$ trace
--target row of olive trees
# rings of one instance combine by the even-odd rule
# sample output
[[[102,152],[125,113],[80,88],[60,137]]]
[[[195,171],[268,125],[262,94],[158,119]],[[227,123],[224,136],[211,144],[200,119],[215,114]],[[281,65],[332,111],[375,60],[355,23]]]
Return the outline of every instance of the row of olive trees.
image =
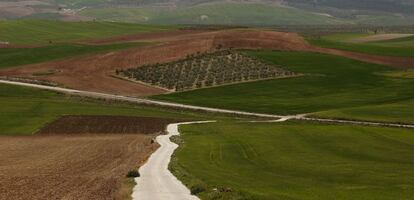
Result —
[[[177,91],[181,91],[233,83],[281,77],[294,75],[294,73],[245,55],[232,51],[226,50],[213,53],[192,55],[188,56],[184,59],[168,63],[149,65],[123,70],[117,70],[117,74],[124,76],[140,81],[154,85]]]

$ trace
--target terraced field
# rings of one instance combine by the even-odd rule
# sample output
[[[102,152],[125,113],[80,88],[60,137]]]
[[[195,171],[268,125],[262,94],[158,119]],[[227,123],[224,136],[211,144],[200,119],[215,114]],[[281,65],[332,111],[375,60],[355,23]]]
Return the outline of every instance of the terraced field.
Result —
[[[352,199],[370,200],[374,199],[381,200],[410,199],[414,190],[413,153],[414,137],[412,130],[387,128],[341,125],[331,125],[296,122],[284,123],[241,123],[227,122],[184,126],[180,128],[183,142],[171,167],[174,174],[184,181],[190,188],[198,188],[201,192],[197,194],[205,200],[218,199],[261,199],[265,200],[288,199],[320,200],[329,199],[347,200]]]

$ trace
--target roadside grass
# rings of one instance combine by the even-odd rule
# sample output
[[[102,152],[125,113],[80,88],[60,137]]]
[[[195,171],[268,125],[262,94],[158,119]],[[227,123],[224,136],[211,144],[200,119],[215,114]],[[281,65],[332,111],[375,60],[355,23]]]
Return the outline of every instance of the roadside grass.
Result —
[[[92,17],[101,20],[125,21],[152,24],[195,24],[248,25],[257,25],[261,26],[265,25],[284,24],[299,24],[303,25],[312,24],[349,24],[350,22],[340,19],[309,12],[294,8],[279,6],[259,4],[255,3],[247,4],[225,3],[210,3],[195,6],[171,8],[169,7],[162,8],[158,7],[126,8],[98,8],[86,9],[80,12],[81,15]]]
[[[367,36],[371,34],[344,33],[346,34],[336,34],[324,36],[320,38],[307,38],[307,41],[313,45],[327,48],[331,48],[344,50],[369,54],[400,57],[410,57],[414,56],[414,37],[400,38],[398,39],[381,41],[360,43],[351,42],[351,40],[361,37]]]
[[[217,123],[186,125],[180,127],[181,136],[183,140],[172,161],[171,167],[174,174],[190,188],[195,184],[204,184],[207,190],[198,194],[203,199],[254,199],[271,200],[275,199],[316,200],[328,199],[345,200],[351,199],[368,200],[381,200],[410,199],[414,194],[414,147],[414,137],[412,130],[406,129],[361,126],[347,125],[334,125],[300,122],[276,123],[259,123],[221,122]]]
[[[132,200],[132,196],[131,195],[136,184],[134,178],[124,178],[122,181],[121,186],[118,192],[117,193],[116,199],[123,200]]]
[[[151,107],[147,107],[136,105],[113,102],[108,102],[64,95],[43,90],[0,84],[0,135],[31,135],[46,124],[51,122],[59,117],[63,115],[112,115],[135,116],[161,117],[187,119],[191,120],[196,119],[207,119],[222,118],[213,114],[194,113],[185,111],[177,111]]]
[[[393,78],[377,74],[383,72],[388,72],[393,69],[385,66],[366,63],[340,57],[316,53],[300,52],[254,51],[245,51],[249,55],[257,57],[297,73],[305,74],[304,76],[286,79],[270,80],[247,83],[195,90],[186,92],[174,93],[151,97],[155,99],[177,102],[186,104],[263,113],[282,114],[291,114],[308,113],[373,105],[380,105],[390,103],[396,103],[414,98],[414,79]],[[413,115],[409,114],[400,117],[410,121]]]
[[[141,33],[146,32],[170,30],[177,28],[173,26],[151,25],[143,25],[123,23],[105,22],[65,22],[59,21],[37,20],[12,20],[10,21],[0,21],[0,41],[4,42],[8,42],[12,44],[49,44],[49,42],[55,43],[70,42],[81,40],[103,38],[114,36]]]
[[[5,68],[22,65],[39,63],[49,61],[61,59],[75,56],[106,52],[114,51],[128,48],[142,46],[147,43],[117,43],[119,44],[95,45],[68,44],[59,44],[40,47],[34,48],[8,48],[0,49],[0,69]]]

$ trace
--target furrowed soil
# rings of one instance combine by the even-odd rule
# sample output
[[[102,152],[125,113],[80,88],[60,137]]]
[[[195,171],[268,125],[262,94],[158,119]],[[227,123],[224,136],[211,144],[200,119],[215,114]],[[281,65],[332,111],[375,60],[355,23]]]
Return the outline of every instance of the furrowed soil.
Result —
[[[309,44],[301,37],[294,33],[287,33],[259,30],[243,30],[220,30],[212,31],[190,30],[183,30],[150,34],[142,34],[118,37],[100,40],[81,41],[84,43],[101,44],[134,41],[151,41],[156,42],[152,45],[108,53],[93,55],[79,57],[39,64],[29,65],[15,68],[0,70],[0,76],[20,76],[46,80],[62,84],[67,87],[83,90],[116,94],[131,96],[147,96],[165,93],[169,91],[162,89],[153,87],[133,82],[123,80],[113,77],[114,73],[116,69],[125,69],[149,64],[164,63],[181,59],[190,54],[201,53],[216,51],[218,47],[224,48],[245,49],[265,49],[289,51],[308,51],[324,53],[347,57],[363,61],[392,66],[397,67],[414,67],[414,58],[400,58],[381,56],[376,56],[350,52],[345,51],[314,47]],[[57,73],[46,76],[38,77],[32,75],[49,70],[59,71]]]
[[[133,117],[129,119],[122,117],[108,117],[98,116],[94,117],[82,116],[66,116],[52,123],[36,135],[23,137],[0,136],[0,150],[1,154],[0,165],[0,200],[21,199],[75,199],[80,200],[101,199],[120,199],[120,190],[122,182],[125,182],[125,176],[129,170],[138,168],[158,146],[151,141],[160,131],[164,130],[168,120],[151,118],[139,118]],[[116,124],[120,125],[108,130],[102,129]],[[125,129],[121,130],[121,125],[125,125]],[[89,134],[98,132],[102,134]],[[73,134],[78,130],[79,134]],[[101,133],[114,132],[110,134]]]
[[[179,122],[180,120],[165,119],[145,117],[136,117],[114,116],[78,116],[64,116],[47,125],[43,128],[38,131],[36,135],[49,134],[132,134],[136,133],[145,134],[157,134],[163,132],[168,124],[173,123]]]

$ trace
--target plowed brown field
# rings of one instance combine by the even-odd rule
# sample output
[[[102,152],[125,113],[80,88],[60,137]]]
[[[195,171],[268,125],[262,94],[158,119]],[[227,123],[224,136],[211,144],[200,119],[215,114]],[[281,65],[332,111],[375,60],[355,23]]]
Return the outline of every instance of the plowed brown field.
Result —
[[[51,124],[45,131],[49,134],[39,134],[34,136],[20,137],[0,136],[0,200],[34,199],[32,200],[55,199],[94,200],[119,199],[119,190],[127,172],[132,169],[137,169],[157,147],[156,143],[151,142],[157,133],[164,129],[169,120],[146,118],[102,117],[80,117],[70,116]],[[85,134],[85,125],[96,132],[103,132],[99,129],[117,124],[125,126],[124,134]],[[72,135],[51,134],[52,130],[63,133],[68,132]],[[121,131],[120,127],[108,130],[117,133]],[[84,134],[71,134],[78,129]],[[142,132],[146,134],[129,134],[134,131]],[[93,121],[81,123],[80,120],[89,120]],[[139,129],[136,123],[144,128]],[[81,128],[70,127],[77,125]],[[73,124],[69,122],[78,122]],[[70,124],[62,124],[64,122]]]
[[[400,58],[381,56],[376,56],[337,50],[314,47],[310,45],[301,37],[294,33],[284,33],[271,31],[257,30],[226,30],[210,31],[190,30],[172,31],[171,32],[153,33],[125,36],[99,40],[83,41],[83,43],[103,44],[108,43],[135,41],[139,40],[144,41],[159,41],[154,45],[130,49],[109,53],[79,57],[63,60],[19,67],[10,69],[0,70],[0,76],[17,76],[30,77],[40,79],[39,77],[33,77],[33,73],[43,72],[49,70],[54,70],[59,72],[57,73],[40,78],[42,79],[59,83],[71,88],[89,91],[101,92],[131,96],[145,96],[166,93],[167,91],[162,89],[149,86],[112,77],[114,73],[115,69],[122,69],[140,66],[146,64],[152,64],[173,61],[198,52],[207,52],[216,50],[217,47],[243,49],[265,49],[295,51],[307,51],[318,52],[348,57],[354,59],[397,67],[414,67],[414,58]]]
[[[133,134],[137,133],[144,134],[158,134],[164,131],[166,126],[171,123],[181,122],[180,120],[166,119],[155,118],[145,117],[136,117],[114,116],[63,116],[38,131],[35,135],[52,134],[60,134],[58,135],[67,134]]]

